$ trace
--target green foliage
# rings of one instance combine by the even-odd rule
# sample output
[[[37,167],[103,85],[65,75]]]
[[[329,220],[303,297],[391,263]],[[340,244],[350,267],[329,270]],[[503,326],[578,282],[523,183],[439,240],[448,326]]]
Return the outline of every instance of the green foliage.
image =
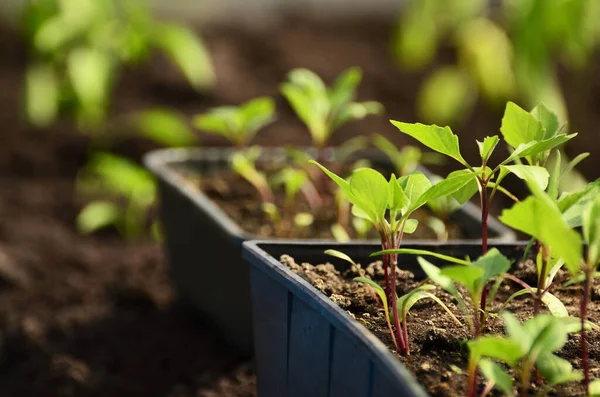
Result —
[[[195,116],[193,122],[196,127],[206,132],[223,136],[238,147],[246,146],[253,138],[258,131],[275,120],[275,103],[272,98],[264,97],[260,97],[251,100],[236,107],[232,106],[223,106],[210,109],[203,114]]]
[[[332,134],[340,127],[350,121],[361,119],[372,114],[379,114],[383,112],[383,106],[378,102],[373,101],[361,102],[354,102],[356,90],[362,78],[362,71],[358,68],[354,67],[346,70],[335,80],[331,87],[327,87],[320,77],[311,71],[303,68],[294,69],[288,73],[288,81],[280,85],[280,90],[297,115],[308,128],[312,138],[313,144],[316,148],[321,148],[327,144]]]
[[[255,146],[243,151],[238,151],[233,154],[231,158],[231,164],[233,171],[237,173],[241,176],[257,190],[261,197],[263,203],[267,203],[274,204],[274,197],[266,176],[256,168],[255,164],[260,154],[260,147]]]
[[[566,344],[568,334],[573,330],[572,320],[548,315],[538,315],[521,325],[512,314],[506,313],[503,316],[507,332],[507,336],[486,335],[468,343],[472,362],[478,363],[485,377],[491,381],[507,395],[515,395],[512,377],[500,366],[493,361],[499,361],[512,368],[520,382],[520,389],[526,392],[530,386],[530,377],[534,364],[550,388],[565,383],[581,380],[581,374],[573,369],[569,362],[555,355],[554,352],[560,349]]]
[[[182,115],[175,111],[164,108],[155,108],[150,110],[139,112],[131,117],[133,125],[140,135],[167,147],[180,147],[191,146],[197,142],[197,137],[189,128],[186,121]]]
[[[529,107],[543,101],[563,120],[567,119],[566,105],[558,82],[556,62],[560,61],[575,70],[586,65],[600,42],[600,30],[595,22],[600,16],[600,5],[594,0],[576,0],[562,1],[530,0],[526,1],[502,0],[499,5],[481,0],[413,0],[406,3],[392,38],[392,50],[397,60],[405,67],[412,69],[423,69],[432,63],[439,49],[448,46],[454,48],[456,63],[433,69],[419,91],[418,112],[426,121],[444,124],[461,121],[473,108],[478,95],[482,96],[493,106],[508,99],[517,98]]]
[[[208,53],[200,39],[188,28],[181,25],[154,20],[143,2],[134,0],[28,0],[23,15],[23,29],[29,48],[31,63],[26,70],[26,100],[25,107],[28,120],[35,125],[41,127],[51,124],[58,116],[61,110],[67,110],[75,115],[83,128],[97,128],[105,119],[108,110],[113,83],[122,64],[135,64],[145,61],[153,49],[159,49],[167,53],[195,88],[201,90],[211,87],[214,82],[214,74]]]
[[[83,198],[95,198],[83,208],[76,220],[77,228],[81,233],[88,234],[109,226],[115,226],[124,237],[135,238],[143,235],[148,231],[146,215],[150,207],[154,204],[156,197],[156,187],[154,179],[147,170],[128,160],[108,153],[97,153],[92,156],[90,161],[80,173],[76,182],[77,190]]]
[[[432,164],[439,165],[444,163],[445,158],[436,153],[424,153],[417,147],[408,145],[404,145],[401,150],[389,140],[383,136],[376,133],[373,137],[373,144],[387,156],[391,160],[398,175],[403,176],[415,171],[420,164],[425,165]]]

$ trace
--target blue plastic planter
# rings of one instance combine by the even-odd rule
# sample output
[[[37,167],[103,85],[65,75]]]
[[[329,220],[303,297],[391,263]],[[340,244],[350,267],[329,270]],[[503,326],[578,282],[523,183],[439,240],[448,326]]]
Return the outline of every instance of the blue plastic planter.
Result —
[[[174,283],[181,298],[188,303],[217,328],[230,343],[247,353],[252,353],[252,342],[249,269],[241,258],[242,245],[244,241],[263,238],[247,232],[224,212],[180,172],[188,169],[204,173],[227,168],[233,149],[204,148],[199,149],[169,149],[152,152],[145,156],[144,163],[159,179],[161,220],[165,231],[166,250]],[[479,209],[471,203],[467,203],[452,216],[462,227],[464,234],[470,238],[480,238]],[[488,223],[490,238],[499,241],[514,241],[516,234],[491,217]],[[260,161],[282,159],[282,149],[264,149]],[[390,164],[379,156],[375,162]]]
[[[323,251],[330,248],[337,249],[351,256],[355,261],[366,264],[374,260],[368,256],[381,247],[376,244],[340,244],[305,242],[291,243],[280,243],[253,241],[244,243],[243,257],[250,263],[255,354],[258,382],[258,396],[263,397],[386,397],[394,396],[419,397],[428,395],[409,372],[387,347],[360,323],[352,318],[327,297],[279,262],[281,254],[290,254],[297,263],[307,262],[313,264],[332,262],[340,271],[349,267],[346,262],[324,255]],[[402,247],[428,249],[448,255],[478,257],[482,251],[479,244],[406,244]],[[520,258],[523,254],[526,243],[492,244],[510,258]],[[398,267],[413,271],[416,277],[425,277],[414,255],[405,255]],[[438,265],[442,262],[427,258]]]

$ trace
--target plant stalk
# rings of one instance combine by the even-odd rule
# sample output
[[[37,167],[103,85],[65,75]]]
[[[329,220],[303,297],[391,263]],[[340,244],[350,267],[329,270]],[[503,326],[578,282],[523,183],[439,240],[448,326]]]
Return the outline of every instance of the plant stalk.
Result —
[[[583,381],[586,395],[589,395],[589,386],[590,380],[589,371],[588,348],[586,337],[585,325],[587,321],[587,311],[590,300],[591,289],[594,275],[593,267],[588,266],[585,273],[586,276],[582,293],[580,312],[581,324],[582,328],[581,333],[581,346],[580,344],[582,365],[584,375],[584,379]]]
[[[481,191],[480,195],[481,201],[481,212],[482,234],[482,255],[486,255],[488,248],[488,217],[489,211],[488,204],[487,185],[487,181],[481,181]],[[483,333],[485,327],[486,317],[485,313],[486,311],[488,287],[484,285],[482,290],[480,302],[480,309],[481,309],[479,321],[479,333]]]
[[[467,382],[468,388],[468,392],[467,397],[476,397],[477,389],[477,360],[473,356],[469,358],[468,371],[468,378]]]

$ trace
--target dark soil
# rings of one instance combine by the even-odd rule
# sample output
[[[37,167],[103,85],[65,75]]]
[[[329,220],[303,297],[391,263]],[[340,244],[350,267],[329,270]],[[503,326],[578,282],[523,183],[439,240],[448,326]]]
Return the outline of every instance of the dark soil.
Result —
[[[278,121],[257,136],[257,143],[308,145],[310,137],[279,95],[277,86],[291,67],[306,66],[331,81],[340,71],[354,64],[364,69],[364,82],[359,91],[359,98],[382,100],[391,118],[413,121],[416,90],[426,71],[415,73],[399,70],[388,55],[388,41],[392,21],[362,20],[340,23],[319,23],[291,19],[269,29],[249,31],[234,26],[206,28],[205,37],[213,56],[218,82],[213,92],[200,94],[192,90],[165,58],[156,55],[147,66],[123,69],[113,96],[111,127],[107,139],[93,140],[64,119],[42,132],[28,126],[21,118],[21,88],[27,57],[22,41],[12,32],[0,31],[0,214],[0,395],[9,397],[26,396],[254,396],[254,380],[247,362],[223,344],[209,326],[198,322],[177,304],[159,246],[151,240],[124,242],[113,231],[85,238],[73,232],[73,222],[83,203],[74,196],[74,178],[92,150],[111,150],[138,161],[145,152],[158,146],[136,135],[116,122],[121,115],[159,105],[174,108],[189,116],[212,106],[238,103],[260,95],[276,95],[279,112]],[[575,79],[563,73],[561,78],[572,114],[573,129],[583,132],[571,149],[576,153],[586,149],[600,155],[595,132],[599,123],[600,62],[596,58],[587,79]],[[455,128],[459,133],[479,139],[498,132],[502,108],[491,111],[480,105],[464,125]],[[400,144],[407,141],[383,118],[372,117],[343,128],[332,138],[335,145],[351,136],[380,131]],[[588,159],[582,167],[589,178],[599,177],[597,164]],[[464,146],[465,157],[473,161],[478,151],[473,140]],[[223,141],[213,136],[202,136],[202,144],[224,145]]]
[[[464,317],[455,305],[452,296],[438,287],[431,291],[443,301],[464,325],[460,326],[438,305],[429,299],[418,301],[409,312],[408,330],[411,355],[398,357],[434,397],[462,397],[466,395],[466,374],[468,362],[468,349],[464,343],[471,337]],[[378,337],[395,353],[394,345],[389,333],[383,309],[379,307],[366,286],[351,280],[355,277],[367,277],[383,285],[384,272],[381,260],[364,267],[353,267],[340,272],[330,263],[313,266],[307,263],[297,264],[291,256],[283,255],[280,262],[309,282]],[[570,315],[578,317],[580,286],[566,287],[552,291],[565,305]],[[588,335],[591,374],[592,380],[600,375],[600,334],[591,331]],[[418,286],[421,281],[416,279],[411,271],[397,269],[397,293],[400,297]],[[558,354],[572,362],[575,368],[581,369],[579,357],[580,335],[571,335],[566,345]],[[532,298],[523,297],[513,301],[506,307],[522,321],[533,316]],[[533,261],[529,260],[518,264],[514,275],[535,286],[535,270]],[[589,319],[597,324],[600,319],[600,280],[596,279],[595,290],[589,312]],[[500,289],[492,311],[496,310],[510,295],[520,289],[518,285],[505,281]],[[555,388],[553,396],[583,396],[583,388],[577,382]],[[492,333],[503,333],[502,321],[491,319],[485,332]],[[557,280],[566,278],[566,274],[558,274]],[[495,392],[491,395],[502,395]]]
[[[323,203],[321,207],[313,210],[301,194],[294,203],[293,213],[307,212],[312,214],[314,218],[313,222],[310,226],[301,228],[292,228],[289,234],[290,228],[284,225],[283,231],[281,224],[274,225],[262,209],[262,203],[259,195],[254,187],[240,176],[231,172],[204,173],[201,178],[201,187],[204,193],[211,199],[230,217],[243,227],[245,231],[265,237],[279,236],[278,237],[318,239],[334,239],[330,227],[338,221],[338,209],[336,203],[335,195],[329,192],[320,192]],[[406,239],[424,239],[435,240],[437,237],[434,231],[425,224],[430,214],[426,209],[419,209],[410,217],[419,220],[419,226],[415,233],[406,235]],[[464,237],[458,224],[448,220],[445,225],[449,239],[460,239]],[[285,193],[281,188],[275,191],[276,205],[281,211],[284,207]],[[353,239],[358,239],[355,230],[350,223],[347,230]],[[371,229],[366,238],[371,239],[378,239],[376,229]],[[347,215],[350,220],[351,216],[348,210]]]

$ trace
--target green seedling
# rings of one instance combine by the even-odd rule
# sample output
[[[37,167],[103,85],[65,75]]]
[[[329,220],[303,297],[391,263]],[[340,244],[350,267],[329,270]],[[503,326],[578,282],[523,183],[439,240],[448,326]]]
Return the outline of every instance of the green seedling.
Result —
[[[394,290],[395,299],[401,326],[404,340],[408,342],[408,337],[407,316],[411,308],[419,301],[423,299],[430,299],[442,307],[460,327],[462,324],[445,304],[436,296],[429,291],[435,289],[434,285],[426,284],[418,287],[400,297],[397,296]],[[398,344],[395,337],[391,323],[395,317],[391,315],[387,295],[385,291],[380,285],[369,278],[363,277],[357,277],[352,280],[363,284],[368,288],[375,301],[383,308],[388,328],[392,337],[396,349],[398,349]],[[358,268],[360,267],[347,255],[339,251],[330,249],[324,252],[328,255],[342,259],[350,263],[353,267]]]
[[[262,172],[258,171],[255,165],[256,161],[260,155],[260,149],[258,146],[254,146],[243,151],[238,151],[233,154],[231,158],[231,164],[233,171],[237,173],[255,188],[259,194],[263,203],[275,205],[275,200],[273,192],[269,184],[266,176]]]
[[[427,207],[431,213],[425,221],[427,226],[434,231],[439,241],[446,241],[448,238],[447,222],[450,220],[450,216],[461,207],[460,203],[452,196],[444,196],[430,201],[427,203]],[[441,177],[434,175],[430,178],[435,184],[442,179]]]
[[[419,208],[426,204],[430,200],[456,192],[472,180],[470,175],[459,175],[452,178],[448,178],[433,185],[424,174],[417,172],[398,178],[393,173],[388,181],[378,172],[369,168],[363,168],[355,170],[347,181],[332,172],[317,162],[312,161],[339,186],[352,206],[352,214],[371,223],[378,232],[383,250],[391,250],[400,248],[403,236],[416,230],[418,222],[409,217]],[[393,327],[397,344],[397,351],[401,354],[408,354],[409,350],[407,337],[402,332],[396,298],[396,277],[397,253],[391,252],[383,255],[383,265],[385,276],[384,289],[387,301],[392,304]]]
[[[593,183],[578,193],[563,195],[558,201],[553,199],[533,183],[528,183],[534,194],[501,214],[500,220],[504,223],[532,236],[541,242],[547,251],[546,255],[558,264],[564,263],[572,277],[577,277],[581,271],[584,275],[584,285],[581,299],[580,314],[582,323],[581,346],[582,365],[584,372],[584,381],[587,392],[589,385],[589,368],[585,328],[582,327],[587,321],[587,316],[590,299],[592,282],[600,260],[600,200],[598,196],[598,189],[597,182]],[[583,228],[583,236],[574,230],[568,220],[581,219],[581,224]],[[587,255],[582,255],[582,240],[587,243]],[[545,280],[551,279],[554,268],[552,268]],[[566,217],[564,212],[568,213],[572,215],[579,212],[579,216]],[[547,293],[548,285],[541,293]]]
[[[97,153],[91,156],[90,162],[78,175],[76,185],[79,195],[85,198],[95,198],[81,210],[76,220],[77,229],[83,234],[89,234],[109,226],[115,226],[120,233],[127,238],[139,237],[144,233],[147,214],[156,199],[156,185],[154,179],[149,172],[142,167],[123,158],[106,153]],[[153,232],[157,232],[156,222],[153,227]]]
[[[263,208],[271,218],[272,221],[277,225],[278,235],[285,236],[289,236],[292,232],[294,227],[306,227],[313,223],[313,217],[310,213],[302,212],[295,214],[295,204],[298,193],[302,190],[303,186],[310,184],[307,173],[302,170],[295,169],[291,167],[287,167],[272,177],[271,184],[274,187],[283,186],[285,191],[285,198],[283,210],[283,216],[280,216],[279,211],[275,205],[271,203],[265,203]]]
[[[23,16],[23,26],[31,61],[25,73],[25,107],[28,120],[36,126],[43,127],[54,122],[62,109],[72,112],[83,128],[97,128],[105,119],[109,105],[109,98],[119,70],[125,64],[134,66],[148,59],[153,50],[160,50],[167,54],[179,68],[195,89],[205,90],[214,84],[214,73],[208,52],[201,40],[188,28],[182,25],[154,19],[143,2],[132,0],[117,1],[111,0],[98,1],[94,0],[67,1],[53,0],[29,0],[25,6]]]
[[[529,395],[532,369],[536,366],[542,376],[546,381],[546,385],[537,395],[542,396],[547,395],[550,390],[557,385],[580,380],[583,374],[574,370],[569,362],[553,353],[565,346],[569,332],[578,332],[580,328],[579,324],[571,319],[559,318],[549,315],[540,314],[522,324],[512,315],[504,312],[503,317],[508,336],[486,335],[468,343],[470,352],[469,369],[469,397],[475,397],[477,392],[476,387],[477,383],[475,377],[477,365],[488,380],[507,396],[515,396],[515,387],[513,378],[497,361],[501,362],[513,370],[518,381],[519,396],[525,397]]]
[[[414,171],[420,164],[425,165],[441,165],[445,163],[445,157],[437,153],[423,153],[418,147],[405,145],[401,150],[389,140],[383,136],[376,133],[373,137],[373,144],[387,156],[391,160],[398,175],[402,176]]]
[[[275,120],[275,104],[272,98],[266,97],[260,97],[251,100],[238,106],[223,106],[210,109],[204,113],[194,117],[193,124],[202,131],[223,136],[238,148],[245,147],[253,139],[257,132]]]
[[[519,164],[509,165],[516,160],[525,159],[530,162],[541,156],[546,156],[550,150],[573,138],[577,134],[565,135],[557,129],[550,128],[546,123],[546,119],[538,120],[535,115],[524,110],[513,103],[508,102],[502,122],[501,131],[507,144],[513,149],[512,153],[494,168],[489,167],[489,160],[500,140],[499,136],[486,137],[482,142],[478,142],[481,166],[473,167],[464,159],[460,151],[458,136],[453,133],[449,127],[440,127],[435,125],[413,124],[395,121],[391,121],[400,131],[414,138],[431,149],[454,159],[460,163],[465,169],[453,172],[448,176],[472,175],[472,181],[452,195],[462,204],[478,192],[481,205],[482,239],[482,254],[487,253],[488,235],[487,221],[491,201],[497,191],[501,191],[518,202],[517,198],[501,186],[503,179],[511,173],[522,179],[528,178],[532,180],[543,189],[547,188],[549,175],[546,169],[540,166]],[[481,300],[483,314],[487,296],[487,288],[483,288]]]
[[[311,71],[303,68],[294,69],[288,73],[288,81],[280,85],[280,90],[296,114],[307,127],[311,135],[314,147],[319,151],[326,146],[335,130],[350,121],[361,119],[369,115],[383,113],[383,107],[380,103],[375,101],[359,102],[354,101],[356,89],[362,78],[362,71],[358,68],[354,67],[346,70],[335,80],[331,87],[327,87],[320,77]],[[318,154],[317,159],[321,160]]]

